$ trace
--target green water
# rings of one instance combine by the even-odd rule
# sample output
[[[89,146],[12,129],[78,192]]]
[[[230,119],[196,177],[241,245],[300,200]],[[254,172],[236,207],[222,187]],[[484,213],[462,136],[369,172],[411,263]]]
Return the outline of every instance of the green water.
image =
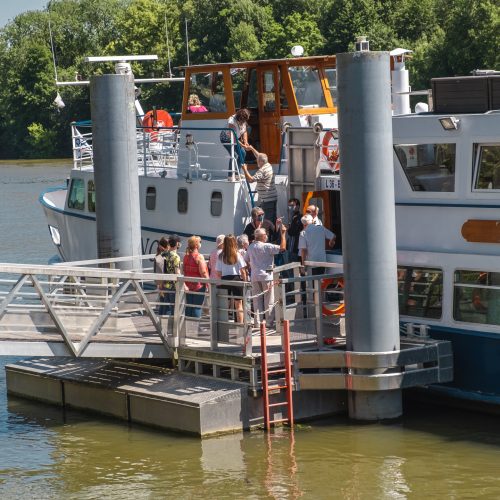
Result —
[[[421,404],[405,405],[405,417],[393,424],[354,425],[344,417],[334,417],[318,422],[298,426],[293,434],[284,428],[269,436],[262,431],[201,439],[119,423],[93,416],[6,397],[4,365],[16,359],[0,359],[0,498],[68,499],[127,498],[312,498],[380,499],[419,498],[500,498],[500,418]],[[64,184],[68,169],[67,164],[45,162],[8,164],[0,162],[0,261],[44,263],[55,253],[37,200],[39,192],[53,185]]]

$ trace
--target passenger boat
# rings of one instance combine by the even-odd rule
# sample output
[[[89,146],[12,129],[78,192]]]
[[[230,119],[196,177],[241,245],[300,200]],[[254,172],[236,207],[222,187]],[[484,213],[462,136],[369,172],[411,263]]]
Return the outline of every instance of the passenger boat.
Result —
[[[418,112],[410,112],[408,80],[404,64],[405,50],[392,52],[394,166],[398,259],[399,305],[402,331],[453,341],[455,381],[432,389],[462,400],[500,404],[500,80],[499,74],[432,80],[433,108],[418,105]],[[186,67],[181,122],[179,129],[138,129],[138,172],[140,183],[143,252],[152,253],[160,236],[173,232],[185,237],[198,233],[210,248],[219,233],[241,234],[257,196],[244,180],[228,180],[227,173],[231,156],[220,142],[220,133],[238,108],[250,108],[250,143],[267,154],[275,169],[279,214],[284,214],[290,196],[318,206],[323,223],[338,235],[335,248],[327,253],[330,260],[340,262],[342,250],[338,164],[335,56],[321,56]],[[92,164],[91,135],[84,131],[82,122],[73,125],[74,165],[67,187],[48,191],[40,196],[53,241],[65,261],[96,258],[94,186]],[[207,111],[200,113],[188,112],[188,96],[197,93]]]

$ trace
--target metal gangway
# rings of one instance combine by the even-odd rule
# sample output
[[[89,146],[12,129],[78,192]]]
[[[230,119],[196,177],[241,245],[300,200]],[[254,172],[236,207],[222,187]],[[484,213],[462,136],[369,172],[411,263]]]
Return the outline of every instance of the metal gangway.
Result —
[[[152,263],[154,254],[136,258],[140,268],[126,271],[113,268],[129,258],[83,261],[49,266],[13,264],[0,264],[0,355],[84,358],[118,358],[172,360],[178,370],[246,383],[254,394],[261,390],[261,348],[259,326],[251,306],[252,292],[250,283],[186,277],[182,275],[154,274]],[[293,357],[295,389],[342,389],[375,390],[448,380],[453,373],[450,364],[451,350],[438,341],[411,339],[402,351],[387,353],[355,353],[346,351],[342,316],[325,313],[325,308],[331,311],[343,300],[342,290],[324,286],[342,272],[338,264],[307,262],[304,268],[295,262],[273,268],[274,302],[269,305],[275,312],[275,328],[266,332],[267,364],[271,369],[283,366],[283,353],[290,347]],[[159,284],[165,281],[173,283],[172,313],[160,315]],[[240,286],[243,309],[240,319],[232,309],[228,292],[223,285]],[[191,292],[186,287],[191,280],[203,284],[201,291]],[[315,276],[310,271],[320,264],[331,273]],[[284,344],[283,326],[285,319],[289,326],[289,346]]]

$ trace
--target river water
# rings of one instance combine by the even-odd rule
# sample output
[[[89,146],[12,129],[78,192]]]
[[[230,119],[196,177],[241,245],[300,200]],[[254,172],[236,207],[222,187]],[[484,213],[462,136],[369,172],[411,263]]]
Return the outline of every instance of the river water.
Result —
[[[293,434],[285,428],[269,436],[260,431],[203,439],[132,426],[88,414],[77,413],[6,396],[4,365],[17,358],[0,358],[0,498],[67,498],[71,499],[124,498],[131,496],[135,498],[305,498],[388,499],[437,497],[452,498],[500,498],[500,417],[413,403],[405,405],[405,416],[394,424],[357,425],[340,416],[297,426]],[[64,184],[69,168],[68,162],[0,163],[0,262],[46,263],[55,252],[37,199],[40,192],[50,186]]]

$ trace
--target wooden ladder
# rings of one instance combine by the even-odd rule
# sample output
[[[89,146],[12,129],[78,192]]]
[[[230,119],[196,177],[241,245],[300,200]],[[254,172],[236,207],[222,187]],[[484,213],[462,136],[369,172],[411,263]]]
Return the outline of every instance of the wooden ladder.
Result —
[[[289,326],[289,320],[283,321],[283,338],[284,368],[268,369],[266,331],[265,321],[262,321],[260,327],[261,349],[261,374],[263,393],[263,400],[264,420],[265,428],[269,431],[272,425],[285,422],[292,428],[294,424],[292,389],[292,375],[291,356]],[[270,410],[277,407],[283,407],[287,409],[287,417],[285,418],[271,420],[270,415]],[[275,393],[276,391],[280,392],[285,391],[286,397],[286,401],[274,403],[270,403],[270,393]],[[285,381],[284,385],[280,385],[279,381],[270,379],[269,376],[274,376],[284,374]]]

